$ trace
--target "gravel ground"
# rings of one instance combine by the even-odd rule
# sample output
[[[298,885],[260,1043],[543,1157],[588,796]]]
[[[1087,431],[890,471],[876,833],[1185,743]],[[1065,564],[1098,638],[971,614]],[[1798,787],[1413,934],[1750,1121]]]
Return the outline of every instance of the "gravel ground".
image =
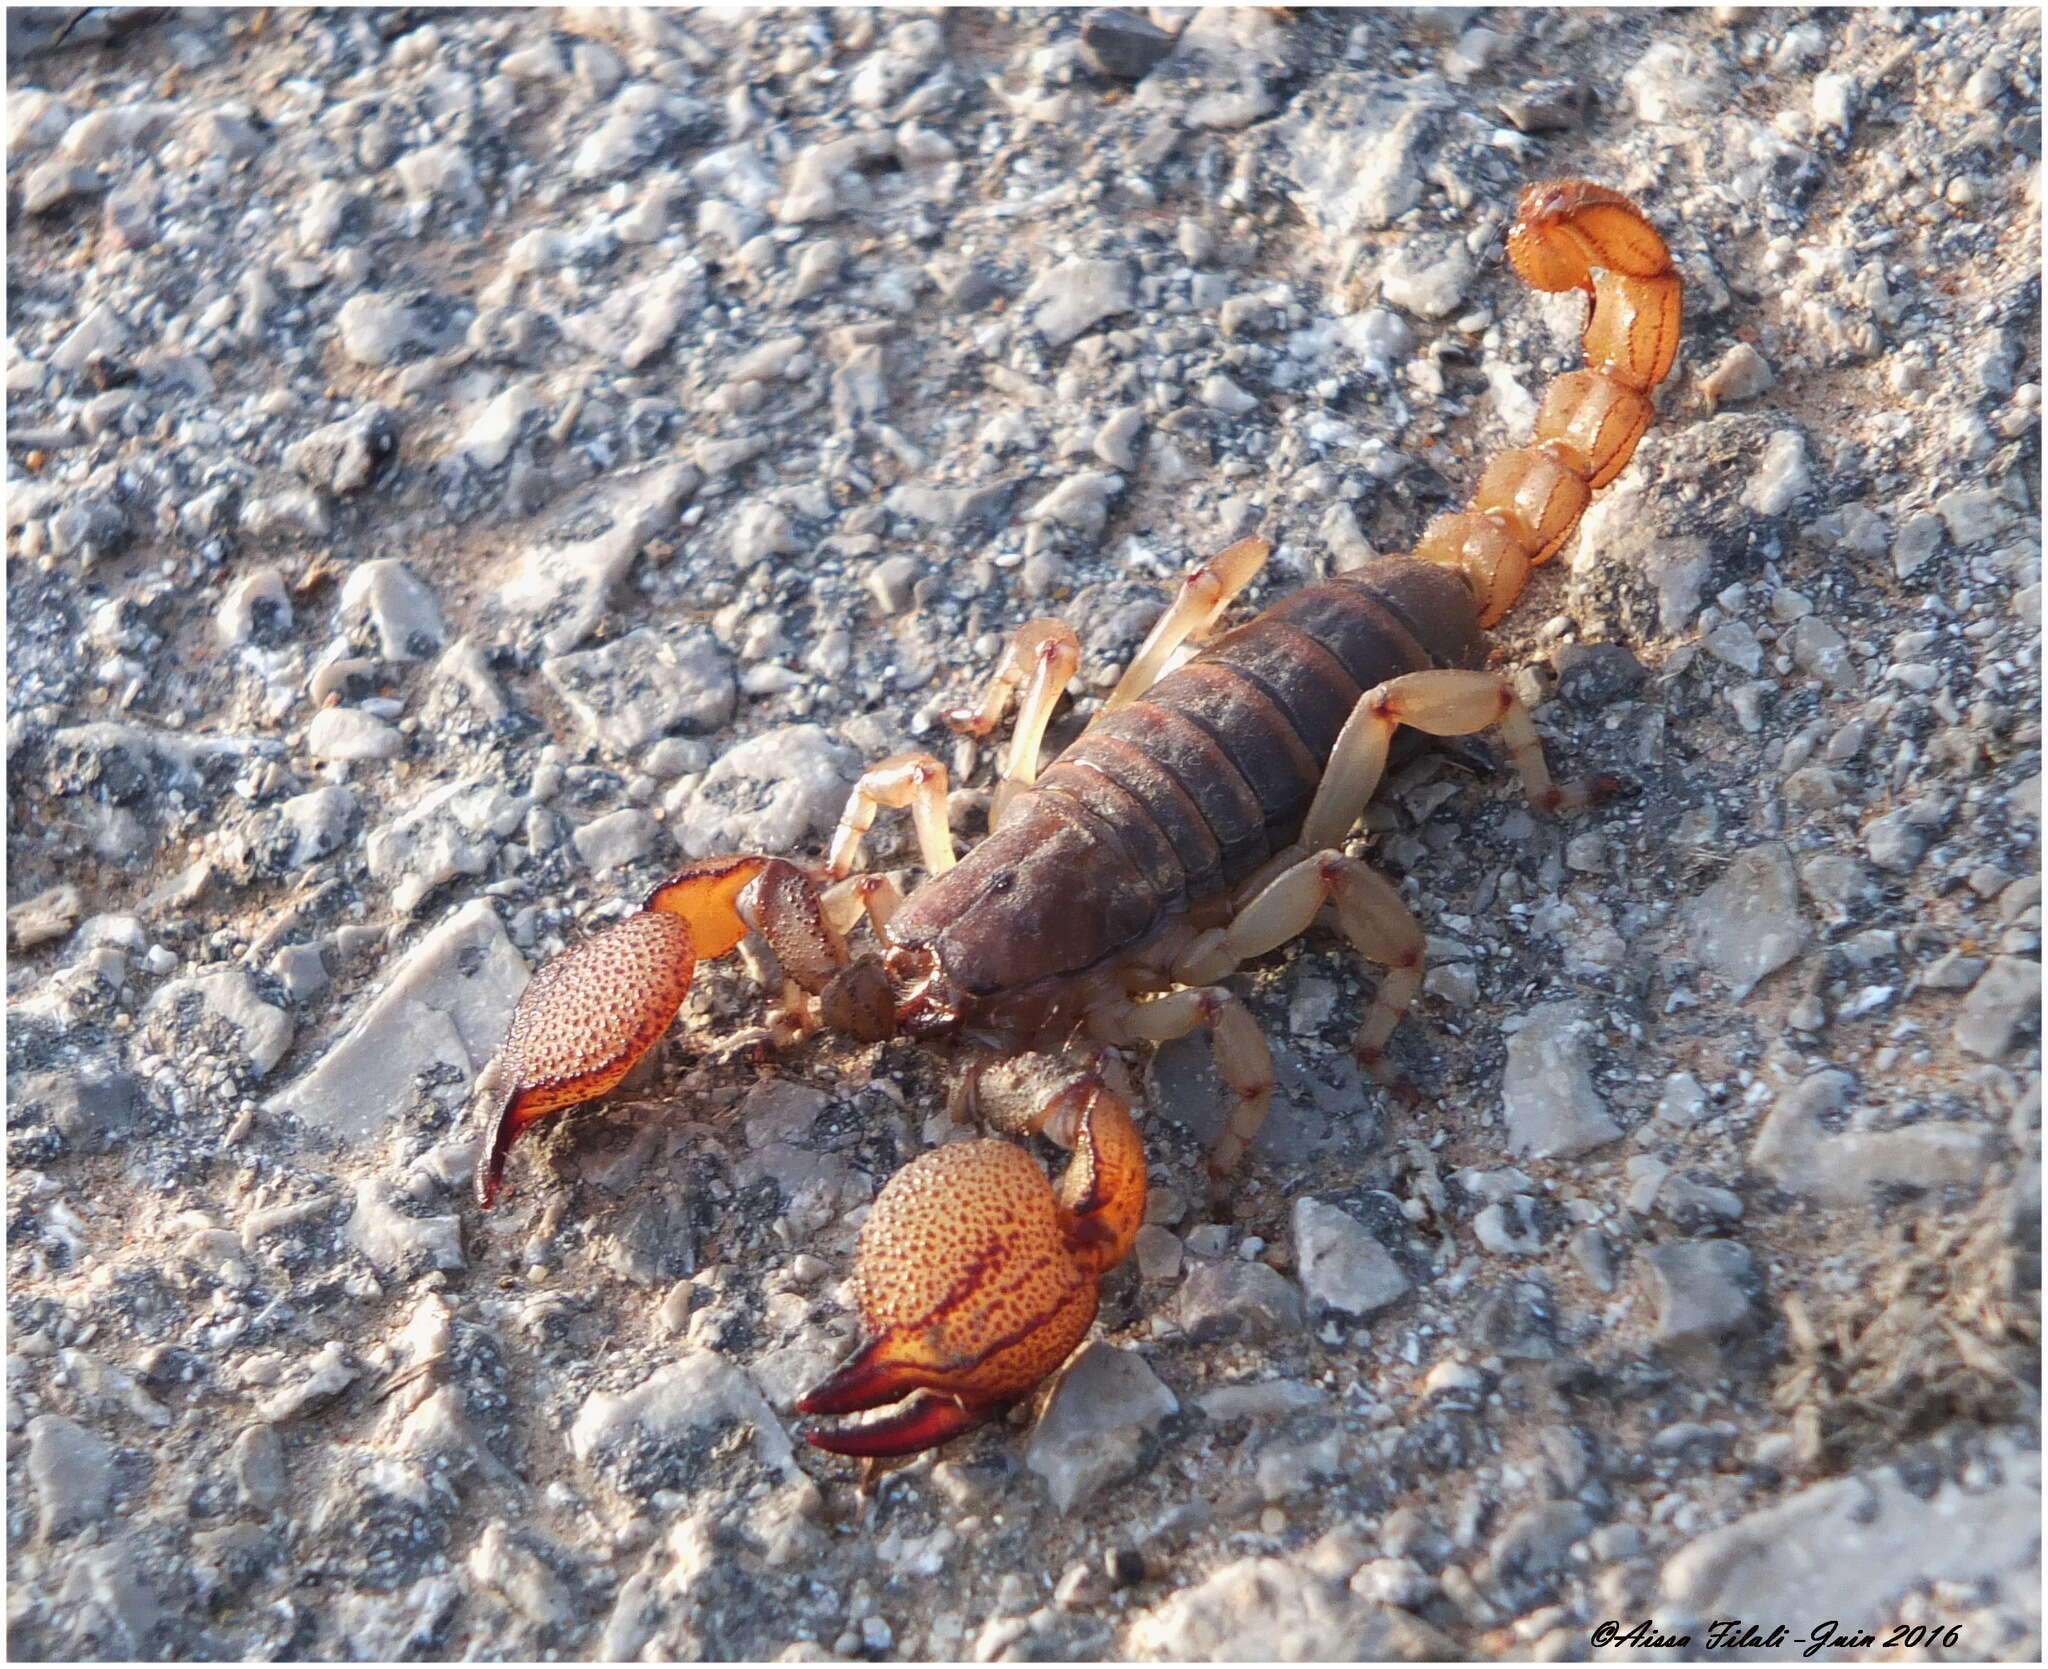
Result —
[[[1169,12],[616,13],[412,10],[9,13],[9,1607],[16,1657],[1575,1657],[1607,1619],[1693,1633],[1718,1618],[1871,1632],[1846,1654],[2038,1659],[2040,17],[2034,11]],[[1527,293],[1499,259],[1518,187],[1557,172],[1615,183],[1665,228],[1687,283],[1688,335],[1656,428],[1498,637],[1562,770],[1620,772],[1638,792],[1575,822],[1537,822],[1484,748],[1422,756],[1369,814],[1371,849],[1430,931],[1428,990],[1394,1046],[1428,1110],[1409,1116],[1359,1081],[1344,1047],[1371,980],[1321,933],[1240,980],[1279,1057],[1284,1094],[1220,1224],[1200,1206],[1199,1157],[1222,1100],[1199,1043],[1148,1066],[1152,1217],[1087,1346],[1044,1404],[876,1478],[792,1443],[791,1402],[851,1341],[842,1277],[873,1190],[946,1128],[941,1074],[916,1048],[817,1039],[763,1061],[758,956],[703,969],[673,1043],[636,1089],[536,1136],[488,1220],[469,1206],[466,1093],[530,967],[617,913],[684,854],[817,850],[862,762],[928,744],[1021,619],[1057,611],[1086,649],[1059,741],[1085,720],[1187,562],[1257,528],[1279,547],[1251,602],[1407,543],[1527,427],[1544,383],[1579,362],[1577,300]],[[958,748],[956,824],[980,832],[994,750]]]

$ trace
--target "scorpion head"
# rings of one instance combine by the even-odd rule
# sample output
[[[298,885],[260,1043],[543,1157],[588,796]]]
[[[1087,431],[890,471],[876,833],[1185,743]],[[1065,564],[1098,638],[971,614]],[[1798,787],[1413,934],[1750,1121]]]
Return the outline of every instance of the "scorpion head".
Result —
[[[918,1039],[940,1036],[958,1029],[965,1015],[965,999],[947,973],[936,951],[927,944],[898,944],[887,953],[884,962],[895,1003],[894,1025],[904,1034]]]
[[[908,945],[894,947],[884,954],[857,957],[836,972],[819,995],[820,1016],[827,1026],[865,1042],[878,1042],[900,1034],[923,1039],[956,1031],[964,1016],[963,1001],[931,946]]]

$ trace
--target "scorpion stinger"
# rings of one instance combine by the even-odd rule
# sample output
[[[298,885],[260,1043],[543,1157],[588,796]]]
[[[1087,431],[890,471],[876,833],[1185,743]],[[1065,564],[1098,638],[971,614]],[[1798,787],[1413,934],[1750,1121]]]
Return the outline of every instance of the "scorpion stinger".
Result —
[[[1286,596],[1237,629],[1209,636],[1271,549],[1248,537],[1193,570],[1123,679],[1079,737],[1041,773],[1039,745],[1080,655],[1072,630],[1045,619],[1020,628],[981,703],[948,715],[956,730],[985,736],[1013,700],[1019,711],[987,838],[960,857],[949,825],[946,769],[927,753],[901,754],[867,771],[856,785],[819,874],[777,857],[737,857],[690,865],[655,890],[646,910],[576,946],[536,974],[481,1085],[489,1126],[477,1178],[488,1205],[513,1140],[539,1115],[609,1089],[672,1022],[699,958],[721,955],[758,928],[786,973],[784,1036],[824,1023],[866,1040],[909,1035],[973,1054],[972,1101],[986,1125],[1009,1137],[1040,1131],[1073,1151],[1057,1190],[1024,1148],[996,1138],[956,1142],[919,1157],[883,1186],[859,1237],[855,1274],[865,1338],[850,1361],[798,1402],[812,1416],[876,1415],[810,1432],[818,1447],[865,1456],[904,1454],[942,1442],[1030,1391],[1057,1368],[1093,1324],[1102,1276],[1128,1253],[1143,1215],[1147,1169],[1116,1052],[1206,1031],[1233,1109],[1209,1159],[1212,1178],[1227,1179],[1251,1147],[1275,1092],[1273,1060],[1252,1014],[1226,984],[1243,964],[1307,930],[1327,907],[1355,954],[1382,971],[1352,1049],[1380,1084],[1398,1082],[1383,1051],[1422,983],[1426,936],[1398,889],[1346,844],[1381,779],[1401,727],[1450,738],[1498,727],[1532,807],[1550,814],[1597,804],[1614,781],[1553,782],[1531,715],[1487,658],[1483,635],[1572,534],[1592,494],[1624,469],[1653,417],[1651,394],[1673,365],[1682,323],[1681,283],[1662,238],[1631,202],[1596,183],[1553,180],[1525,191],[1506,244],[1515,270],[1536,288],[1586,290],[1585,368],[1557,379],[1540,405],[1532,441],[1492,460],[1465,511],[1433,521],[1412,556],[1385,558]],[[889,875],[856,874],[865,837],[883,808],[910,813],[927,878],[907,897]],[[865,918],[878,949],[855,957],[843,938]]]

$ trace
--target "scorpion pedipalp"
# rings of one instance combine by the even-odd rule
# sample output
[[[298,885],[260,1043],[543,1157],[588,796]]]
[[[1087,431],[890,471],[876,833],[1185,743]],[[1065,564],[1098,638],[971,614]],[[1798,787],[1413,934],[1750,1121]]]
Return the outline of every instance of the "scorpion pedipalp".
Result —
[[[1081,1343],[1095,1315],[1102,1275],[1126,1255],[1143,1218],[1146,1162],[1125,1102],[1090,1073],[1071,1082],[1029,1122],[1057,1131],[1069,1123],[1074,1153],[1057,1192],[1031,1155],[1009,1141],[987,1138],[950,1144],[923,1154],[890,1180],[877,1197],[859,1239],[854,1278],[867,1337],[854,1356],[796,1404],[806,1415],[836,1416],[889,1408],[878,1420],[810,1428],[804,1436],[816,1448],[853,1456],[897,1456],[934,1446],[996,1412],[1040,1383]]]
[[[582,941],[537,971],[518,1000],[505,1042],[478,1079],[477,1092],[490,1122],[476,1168],[476,1198],[485,1209],[494,1204],[511,1148],[527,1128],[548,1113],[600,1096],[616,1086],[668,1029],[690,988],[698,961],[727,954],[759,919],[756,896],[767,889],[766,907],[787,913],[792,887],[816,908],[816,895],[805,876],[784,859],[728,856],[685,865],[653,889],[643,909]],[[827,943],[843,962],[845,953],[834,935]]]

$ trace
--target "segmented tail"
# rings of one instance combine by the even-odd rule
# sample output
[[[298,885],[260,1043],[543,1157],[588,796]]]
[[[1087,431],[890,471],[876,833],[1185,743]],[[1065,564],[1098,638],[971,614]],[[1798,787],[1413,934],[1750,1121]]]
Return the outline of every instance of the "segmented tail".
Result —
[[[1545,392],[1531,445],[1499,454],[1486,469],[1468,510],[1436,518],[1426,530],[1413,556],[1460,570],[1473,586],[1483,627],[1495,624],[1524,588],[1531,569],[1553,557],[1577,525],[1592,495],[1623,470],[1654,415],[1649,393],[1667,374],[1675,358],[1682,320],[1681,282],[1660,234],[1628,199],[1607,187],[1581,180],[1554,180],[1525,189],[1506,246],[1517,273],[1537,290],[1585,289],[1592,301],[1582,340],[1588,367],[1561,377]]]

